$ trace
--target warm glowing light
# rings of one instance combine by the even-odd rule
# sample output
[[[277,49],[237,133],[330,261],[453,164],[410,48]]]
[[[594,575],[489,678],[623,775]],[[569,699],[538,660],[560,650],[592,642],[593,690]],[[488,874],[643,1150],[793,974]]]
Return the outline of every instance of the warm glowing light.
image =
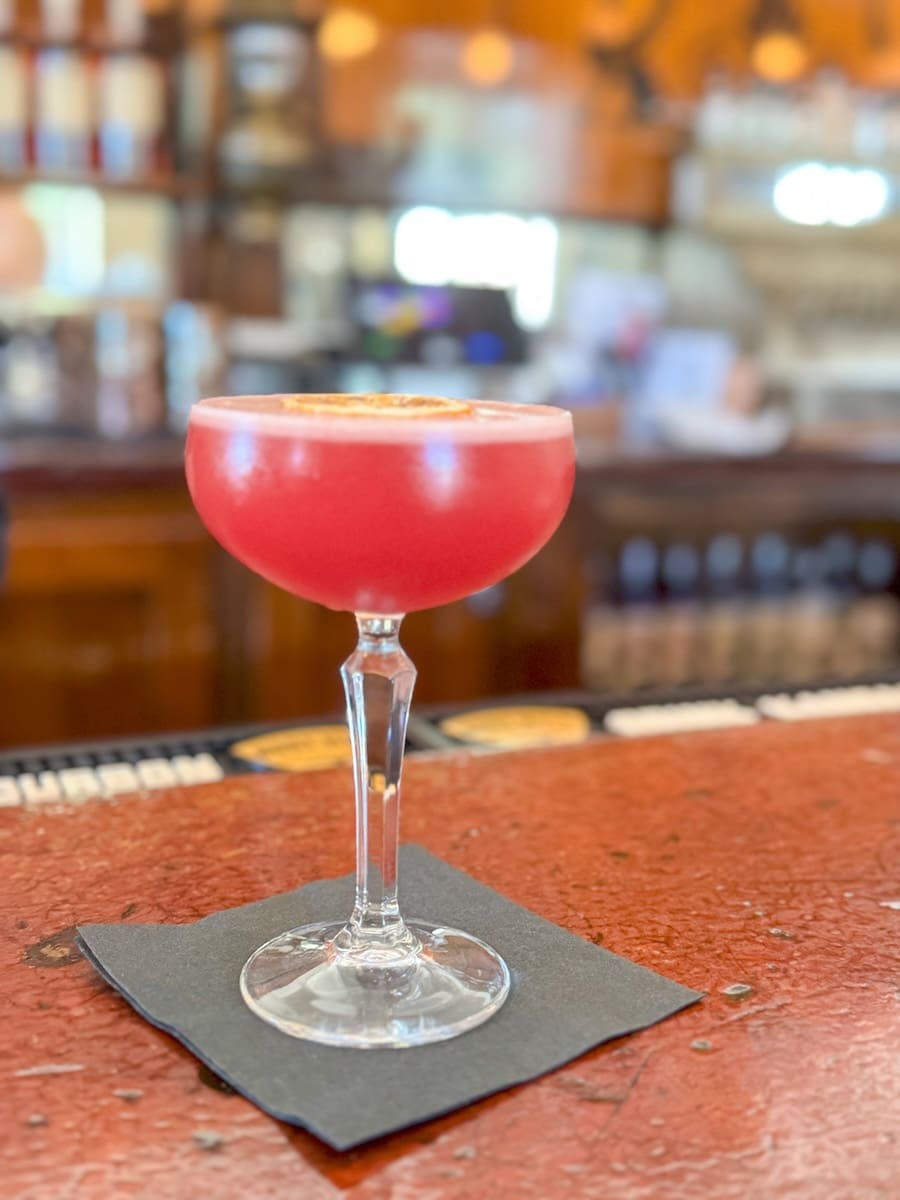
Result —
[[[617,3],[606,3],[593,4],[584,24],[584,34],[589,43],[609,47],[623,45],[634,32],[633,21],[624,7]]]
[[[809,162],[789,168],[778,177],[773,190],[773,204],[779,215],[793,223],[817,226],[829,224],[850,227],[877,220],[887,209],[890,198],[888,182],[882,173],[870,168],[854,168]]]
[[[497,86],[508,78],[513,70],[515,55],[513,44],[508,36],[501,31],[490,27],[486,27],[473,33],[465,42],[461,55],[461,67],[464,74],[470,82],[482,87]]]
[[[774,30],[759,36],[753,47],[751,57],[753,68],[760,77],[774,83],[787,83],[797,79],[804,73],[809,63],[809,53],[803,41],[791,32],[784,30]]]
[[[92,188],[39,183],[26,186],[22,192],[22,206],[40,229],[42,235],[43,285],[46,290],[61,296],[81,296],[94,294],[103,284],[106,259],[106,210],[102,196]],[[1,239],[5,245],[18,246],[17,238],[23,237],[8,230]]]
[[[513,295],[513,311],[518,322],[524,329],[535,331],[546,326],[552,316],[555,293],[556,269],[559,236],[556,224],[546,217],[532,217],[527,222],[527,244],[524,248],[525,260],[520,265],[519,274]]]
[[[380,39],[379,25],[373,17],[356,9],[340,7],[332,10],[326,15],[318,31],[318,47],[323,56],[333,61],[350,61],[367,55],[375,48]]]

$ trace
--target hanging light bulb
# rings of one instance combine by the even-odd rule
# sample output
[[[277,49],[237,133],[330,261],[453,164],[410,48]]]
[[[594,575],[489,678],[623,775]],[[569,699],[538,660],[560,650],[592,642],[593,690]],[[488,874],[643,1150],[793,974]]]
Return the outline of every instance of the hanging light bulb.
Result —
[[[792,82],[803,74],[809,64],[809,53],[800,39],[789,33],[775,31],[764,35],[754,44],[751,59],[754,69],[758,75],[769,82],[781,84]]]
[[[339,7],[328,11],[318,29],[317,42],[320,53],[329,60],[345,62],[360,58],[372,52],[380,40],[380,28],[374,17],[357,9],[346,7]]]
[[[512,73],[515,60],[515,51],[511,39],[502,30],[492,26],[486,26],[475,31],[466,39],[461,52],[460,63],[463,74],[470,82],[481,87],[492,87],[503,83]]]
[[[751,63],[755,72],[763,79],[775,84],[787,84],[799,78],[809,66],[809,51],[790,8],[787,0],[762,0],[754,22],[756,34],[751,46]]]
[[[611,49],[626,45],[644,25],[654,18],[657,5],[648,3],[627,3],[623,0],[591,0],[583,21],[583,36],[590,45]]]

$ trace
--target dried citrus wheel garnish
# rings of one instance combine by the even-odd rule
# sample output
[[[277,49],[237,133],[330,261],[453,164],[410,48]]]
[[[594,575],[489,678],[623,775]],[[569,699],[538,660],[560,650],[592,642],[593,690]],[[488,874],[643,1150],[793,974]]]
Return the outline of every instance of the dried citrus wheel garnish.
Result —
[[[472,405],[462,401],[445,398],[413,395],[367,394],[337,394],[326,396],[307,396],[299,395],[282,397],[281,402],[285,410],[304,414],[364,417],[416,418],[431,417],[453,417],[469,415],[473,410]]]

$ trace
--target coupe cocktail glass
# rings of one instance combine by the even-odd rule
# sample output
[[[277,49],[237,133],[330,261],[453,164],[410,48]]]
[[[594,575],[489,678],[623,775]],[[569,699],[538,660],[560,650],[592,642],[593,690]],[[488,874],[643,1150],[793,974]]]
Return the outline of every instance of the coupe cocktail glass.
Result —
[[[187,477],[194,503],[209,531],[234,556],[258,574],[299,597],[356,614],[359,644],[342,669],[353,754],[356,801],[356,900],[350,919],[302,926],[282,934],[255,951],[244,967],[239,986],[253,1012],[290,1035],[339,1046],[404,1047],[448,1039],[481,1023],[501,1006],[509,990],[509,971],[498,954],[475,936],[437,924],[404,921],[397,904],[397,863],[400,784],[407,720],[416,672],[398,640],[403,614],[456,600],[498,582],[529,560],[553,534],[567,509],[575,471],[570,414],[548,407],[396,396],[267,396],[206,399],[191,410],[186,453]]]

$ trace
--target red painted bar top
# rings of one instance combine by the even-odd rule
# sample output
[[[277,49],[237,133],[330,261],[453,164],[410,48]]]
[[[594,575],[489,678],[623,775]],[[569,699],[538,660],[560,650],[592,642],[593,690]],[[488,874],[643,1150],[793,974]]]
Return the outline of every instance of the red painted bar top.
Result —
[[[86,921],[186,921],[352,868],[352,816],[347,773],[255,777],[67,810],[0,813],[0,925],[4,950],[0,982],[0,1195],[28,1200],[194,1200],[327,1200],[504,1200],[810,1197],[847,1200],[900,1196],[900,719],[885,717],[784,725],[629,742],[600,741],[556,751],[411,761],[405,778],[404,834],[545,917],[710,995],[703,1003],[647,1031],[607,1045],[545,1078],[343,1156],[263,1114],[237,1095],[223,1093],[179,1044],[139,1019],[72,949],[70,927]]]

